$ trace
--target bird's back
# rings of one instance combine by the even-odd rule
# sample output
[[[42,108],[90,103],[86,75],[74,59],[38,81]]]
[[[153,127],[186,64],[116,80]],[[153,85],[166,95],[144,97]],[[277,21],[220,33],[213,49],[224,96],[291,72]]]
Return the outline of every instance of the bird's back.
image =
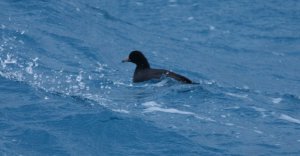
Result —
[[[147,81],[153,79],[160,79],[164,76],[169,77],[184,83],[192,83],[192,81],[187,78],[183,76],[167,70],[161,69],[152,69],[148,68],[150,69],[144,69],[142,70],[136,69],[134,74],[133,81],[134,82],[140,82]]]

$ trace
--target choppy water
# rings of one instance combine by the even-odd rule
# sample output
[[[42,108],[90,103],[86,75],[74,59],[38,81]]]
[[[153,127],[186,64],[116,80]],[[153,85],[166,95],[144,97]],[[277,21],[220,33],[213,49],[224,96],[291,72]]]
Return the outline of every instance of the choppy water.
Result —
[[[300,18],[300,2],[296,0],[282,1],[270,0],[234,1],[198,0],[112,1],[92,0],[88,1],[72,0],[67,1],[1,0],[0,5],[0,140],[0,155],[22,155],[26,156],[41,155],[300,155]],[[199,83],[199,85],[185,85],[166,79],[159,82],[149,82],[132,84],[131,79],[134,69],[134,64],[122,64],[121,60],[128,55],[130,51],[137,49],[143,51],[153,67],[170,69],[186,76]]]

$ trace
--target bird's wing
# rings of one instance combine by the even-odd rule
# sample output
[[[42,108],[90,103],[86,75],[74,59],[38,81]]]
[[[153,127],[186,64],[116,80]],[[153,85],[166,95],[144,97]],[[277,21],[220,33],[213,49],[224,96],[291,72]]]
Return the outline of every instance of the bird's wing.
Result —
[[[166,71],[165,74],[168,78],[169,77],[173,78],[178,81],[185,83],[189,83],[188,84],[192,83],[192,81],[185,77],[176,73],[168,71]]]

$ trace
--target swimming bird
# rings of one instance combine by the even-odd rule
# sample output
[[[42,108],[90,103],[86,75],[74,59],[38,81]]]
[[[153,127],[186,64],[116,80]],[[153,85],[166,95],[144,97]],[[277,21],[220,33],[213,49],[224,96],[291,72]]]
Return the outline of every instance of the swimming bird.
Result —
[[[165,77],[169,77],[174,79],[183,83],[191,84],[192,82],[191,80],[183,76],[173,72],[163,69],[152,69],[147,59],[142,52],[138,51],[132,51],[129,55],[129,57],[121,61],[124,63],[125,62],[131,62],[135,64],[136,64],[136,68],[134,72],[133,81],[134,82],[141,82],[150,80],[155,79],[160,79],[165,76]]]

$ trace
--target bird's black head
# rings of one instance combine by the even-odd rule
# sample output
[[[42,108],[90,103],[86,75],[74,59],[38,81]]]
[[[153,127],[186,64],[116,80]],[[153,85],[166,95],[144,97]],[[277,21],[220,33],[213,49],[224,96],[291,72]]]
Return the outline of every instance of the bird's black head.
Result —
[[[129,57],[121,62],[131,62],[136,64],[137,66],[137,68],[141,68],[145,69],[146,68],[150,68],[150,66],[146,58],[143,54],[142,52],[138,51],[132,51],[129,55]]]

